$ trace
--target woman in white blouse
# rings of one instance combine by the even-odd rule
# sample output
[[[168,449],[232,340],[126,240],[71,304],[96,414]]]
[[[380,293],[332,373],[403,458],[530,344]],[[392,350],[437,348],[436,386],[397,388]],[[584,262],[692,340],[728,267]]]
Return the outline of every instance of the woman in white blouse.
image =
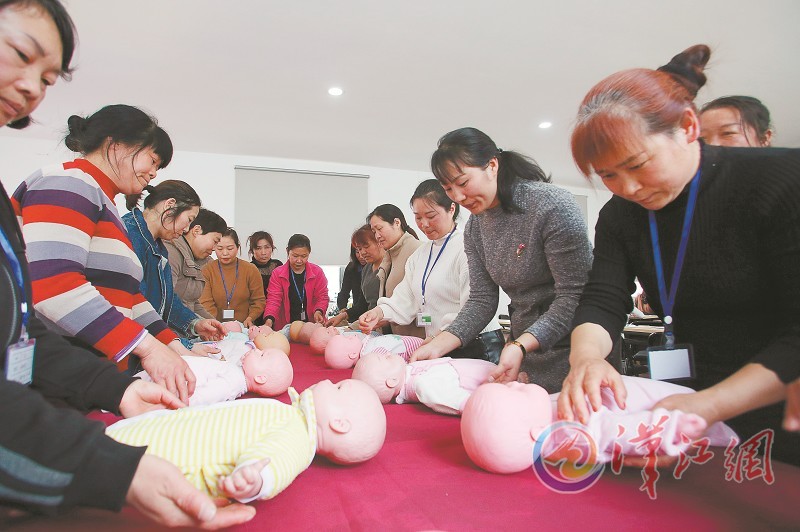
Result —
[[[376,307],[360,316],[359,328],[367,334],[387,321],[395,324],[424,326],[427,338],[433,337],[450,324],[469,297],[469,274],[464,245],[463,232],[457,226],[459,206],[448,197],[437,179],[429,179],[419,184],[411,199],[411,205],[417,225],[430,241],[415,251],[406,262],[404,278],[394,289],[392,296],[379,298]],[[504,342],[497,320],[492,320],[479,338],[449,355],[456,357],[484,358],[495,361]]]

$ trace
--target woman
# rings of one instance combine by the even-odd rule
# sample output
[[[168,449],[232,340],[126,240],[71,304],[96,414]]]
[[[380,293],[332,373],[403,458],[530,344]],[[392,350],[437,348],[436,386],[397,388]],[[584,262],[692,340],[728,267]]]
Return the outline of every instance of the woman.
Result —
[[[208,354],[208,347],[198,343],[195,347],[185,338],[199,336],[206,340],[222,339],[227,333],[218,320],[200,318],[174,296],[172,276],[168,258],[168,252],[163,241],[170,241],[183,236],[199,212],[200,198],[191,186],[182,181],[166,180],[154,187],[149,185],[145,188],[149,193],[144,202],[144,211],[140,210],[137,206],[140,195],[127,196],[127,207],[131,212],[122,217],[135,251],[145,271],[140,286],[141,291],[169,326],[183,337],[182,343],[199,354]]]
[[[770,147],[773,132],[771,123],[769,110],[757,99],[749,96],[728,96],[716,99],[704,105],[700,111],[701,131],[701,137],[706,144],[734,147]]]
[[[354,232],[351,239],[351,245],[359,259],[364,261],[364,267],[361,268],[359,283],[360,298],[355,298],[351,307],[340,310],[338,314],[327,321],[325,326],[336,326],[349,321],[354,321],[362,314],[368,310],[373,309],[377,303],[379,297],[381,278],[386,279],[385,271],[381,268],[386,251],[378,244],[374,233],[369,225],[364,225]]]
[[[271,258],[274,248],[274,243],[271,234],[265,231],[256,231],[248,238],[251,261],[259,270],[264,288],[264,295],[266,301],[269,283],[272,272],[278,267],[283,264],[280,260]],[[255,324],[258,325],[263,325],[263,316],[259,316]]]
[[[200,304],[199,299],[202,294],[205,282],[201,269],[210,261],[210,257],[227,229],[227,224],[223,218],[214,212],[201,207],[197,216],[189,226],[188,232],[176,239],[164,242],[168,251],[175,295],[179,297],[185,306],[202,318],[213,319],[214,317]]]
[[[591,252],[582,215],[573,197],[569,192],[549,184],[549,179],[533,161],[515,152],[501,150],[485,133],[473,128],[463,128],[444,135],[431,159],[431,169],[451,199],[469,210],[472,215],[465,226],[464,245],[469,268],[470,288],[469,298],[453,322],[433,340],[421,347],[412,355],[413,360],[440,357],[459,347],[468,345],[490,321],[497,311],[500,286],[510,298],[511,331],[514,339],[502,349],[497,370],[491,378],[501,382],[517,380],[521,366],[531,381],[553,393],[558,391],[569,368],[567,357],[569,326],[590,266]]]
[[[602,209],[597,223],[594,262],[588,283],[575,316],[570,357],[571,369],[559,400],[559,416],[565,419],[587,420],[586,393],[595,409],[599,407],[600,387],[611,387],[621,408],[625,403],[625,390],[619,375],[604,359],[625,324],[634,277],[639,278],[653,308],[666,324],[665,338],[692,346],[695,370],[688,383],[700,392],[668,397],[655,406],[698,414],[710,424],[725,419],[744,440],[763,429],[774,430],[773,458],[799,463],[800,437],[780,431],[780,405],[761,408],[784,399],[785,384],[800,377],[800,197],[800,150],[742,150],[705,145],[699,141],[700,127],[693,100],[706,79],[703,70],[711,54],[707,46],[697,45],[674,57],[669,64],[657,70],[637,69],[613,74],[591,89],[581,105],[572,139],[572,153],[584,176],[598,175],[614,196]],[[686,361],[686,353],[672,352],[674,360]]]
[[[383,271],[380,280],[380,289],[379,293],[381,297],[391,297],[395,288],[401,281],[405,273],[405,264],[409,257],[422,245],[413,229],[409,227],[401,210],[393,204],[385,204],[378,206],[366,219],[375,234],[377,242],[386,252],[380,267]],[[414,324],[408,325],[395,324],[391,328],[392,332],[396,334],[425,337],[425,329]]]
[[[205,282],[200,302],[212,316],[221,321],[237,320],[247,327],[251,327],[264,310],[265,301],[263,285],[259,271],[254,265],[238,258],[240,243],[237,232],[232,228],[226,228],[216,248],[217,259],[205,265],[202,270]]]
[[[153,118],[137,108],[126,105],[110,105],[85,118],[76,115],[70,116],[65,144],[70,150],[83,154],[82,158],[38,171],[24,181],[13,194],[16,213],[21,219],[33,281],[34,305],[42,320],[52,329],[78,345],[90,348],[125,366],[137,368],[139,364],[155,379],[187,401],[194,384],[194,375],[179,355],[191,355],[139,290],[143,272],[113,201],[117,194],[138,194],[172,158],[172,145],[169,137]]]
[[[346,266],[342,278],[342,283],[337,298],[337,308],[341,311],[346,309],[351,298],[354,306],[360,302],[364,297],[361,287],[361,276],[363,268],[366,263],[364,259],[354,246],[351,239],[350,254],[350,261]]]
[[[395,288],[392,296],[379,299],[376,307],[359,317],[359,326],[364,333],[369,333],[384,319],[394,323],[423,325],[429,338],[437,335],[450,324],[469,298],[469,274],[466,255],[464,251],[464,232],[458,228],[457,221],[460,206],[448,197],[438,179],[429,179],[421,183],[413,193],[410,203],[418,228],[430,240],[430,244],[424,244],[407,260],[403,279]],[[498,322],[493,318],[479,337],[463,348],[450,352],[451,357],[484,358],[496,363],[504,340]]]
[[[265,325],[277,330],[294,321],[311,321],[323,324],[329,301],[327,281],[322,269],[317,265],[309,262],[311,247],[310,241],[306,235],[295,234],[290,237],[286,247],[288,262],[273,271],[268,292],[269,296],[263,315]]]

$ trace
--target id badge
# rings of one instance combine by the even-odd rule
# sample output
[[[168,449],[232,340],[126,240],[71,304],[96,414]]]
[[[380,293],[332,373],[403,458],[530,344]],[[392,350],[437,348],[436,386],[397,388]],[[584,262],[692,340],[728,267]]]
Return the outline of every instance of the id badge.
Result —
[[[5,373],[7,380],[17,382],[24,385],[28,385],[32,383],[34,356],[35,346],[36,340],[32,338],[25,341],[21,341],[9,346],[7,352]]]
[[[230,320],[234,319],[234,310],[232,309],[224,309],[223,312],[223,320]]]
[[[692,347],[690,344],[677,344],[670,348],[659,346],[647,348],[648,362],[648,366],[651,379],[658,380],[682,380],[694,378],[695,374]]]
[[[300,320],[302,321],[306,321],[307,317],[306,313],[305,311],[301,311],[300,316]]]
[[[432,322],[432,315],[425,313],[421,312],[417,314],[417,318],[416,325],[419,327],[426,327],[431,326]]]

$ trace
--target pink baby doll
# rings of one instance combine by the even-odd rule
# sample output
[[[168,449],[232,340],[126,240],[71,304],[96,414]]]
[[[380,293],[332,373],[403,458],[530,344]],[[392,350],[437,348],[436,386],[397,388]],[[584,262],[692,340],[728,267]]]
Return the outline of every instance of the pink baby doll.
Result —
[[[311,336],[312,336],[313,332],[324,327],[321,323],[313,322],[304,322],[297,336],[297,342],[307,345],[309,345]]]
[[[284,393],[291,384],[293,377],[293,369],[287,355],[278,349],[250,349],[239,362],[218,360],[211,358],[196,356],[187,356],[183,357],[197,378],[194,394],[190,397],[189,406],[206,405],[233,400],[248,392],[252,392],[265,397],[272,397]],[[153,381],[147,373],[141,371],[136,376],[148,381]]]
[[[352,464],[366,461],[378,453],[385,441],[386,419],[383,407],[373,390],[360,381],[345,380],[335,384],[325,380],[298,394],[290,387],[291,405],[270,399],[246,399],[203,407],[190,407],[173,411],[162,410],[120,421],[107,428],[107,434],[115,440],[131,445],[148,447],[146,452],[173,462],[193,484],[213,496],[224,496],[244,502],[272,498],[283,490],[310,465],[316,452],[339,464]]]
[[[417,337],[392,334],[386,335],[374,334],[366,335],[362,333],[354,332],[331,337],[325,349],[325,361],[329,367],[337,369],[345,369],[353,367],[361,356],[369,352],[392,353],[399,355],[407,361],[411,354],[421,345],[423,340]]]
[[[394,400],[399,404],[417,402],[424,404],[435,411],[443,414],[460,415],[468,398],[497,368],[496,364],[484,360],[472,359],[453,359],[449,357],[407,363],[401,356],[391,353],[372,353],[363,354],[354,367],[352,378],[366,382],[375,390],[384,405]]]
[[[287,338],[282,333],[273,331],[267,326],[261,327],[251,327],[249,333],[249,338],[258,349],[276,348],[282,351],[288,356],[290,353],[290,344]]]
[[[317,328],[312,332],[309,343],[312,353],[320,355],[323,355],[326,347],[329,341],[332,337],[340,334],[338,330],[332,326],[327,327],[321,327]]]
[[[587,425],[573,424],[563,430],[542,431],[546,428],[567,425],[552,425],[556,418],[556,403],[558,394],[549,395],[537,385],[512,382],[505,385],[496,383],[484,384],[477,389],[466,403],[461,422],[461,431],[465,449],[470,458],[480,467],[494,473],[515,473],[531,467],[534,459],[534,448],[539,437],[545,438],[540,442],[541,456],[558,459],[573,456],[578,449],[583,460],[598,463],[610,462],[615,446],[625,456],[646,456],[650,454],[677,456],[688,448],[691,442],[705,434],[712,446],[727,446],[737,435],[726,425],[717,422],[709,428],[704,420],[697,415],[662,409],[650,410],[660,399],[676,393],[691,393],[691,389],[664,382],[632,377],[623,377],[628,393],[625,410],[619,409],[608,388],[603,388],[602,407],[591,415]],[[636,440],[640,427],[660,426],[655,449]]]

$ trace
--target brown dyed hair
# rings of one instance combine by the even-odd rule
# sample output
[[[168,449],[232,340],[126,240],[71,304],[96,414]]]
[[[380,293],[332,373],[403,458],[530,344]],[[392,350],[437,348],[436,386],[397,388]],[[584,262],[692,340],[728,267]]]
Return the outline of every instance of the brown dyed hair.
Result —
[[[372,243],[377,243],[375,235],[371,228],[369,224],[365,224],[354,231],[351,239],[351,243],[353,247],[358,246],[366,246]]]
[[[657,69],[634,69],[618,72],[606,78],[592,88],[581,103],[571,141],[573,158],[581,172],[588,177],[593,171],[591,163],[602,157],[620,153],[640,139],[653,134],[668,134],[677,130],[684,112],[688,107],[696,111],[694,100],[698,91],[707,81],[703,72],[710,57],[710,50],[708,46],[700,44],[691,47],[674,57],[668,64]]]

